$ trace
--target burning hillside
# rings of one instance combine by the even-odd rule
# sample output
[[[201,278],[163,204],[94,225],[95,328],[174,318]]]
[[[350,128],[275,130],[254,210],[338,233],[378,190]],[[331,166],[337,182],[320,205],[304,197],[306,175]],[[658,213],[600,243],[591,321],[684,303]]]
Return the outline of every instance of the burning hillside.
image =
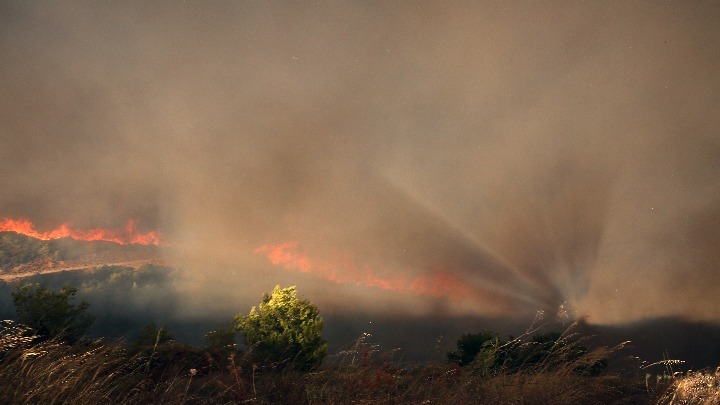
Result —
[[[162,244],[159,233],[155,231],[149,231],[144,233],[137,231],[137,220],[129,219],[123,230],[98,228],[87,230],[78,229],[69,224],[65,223],[54,229],[43,231],[38,231],[32,222],[24,218],[15,219],[7,218],[0,218],[0,232],[6,231],[10,231],[42,240],[51,240],[63,238],[69,238],[82,241],[106,241],[121,244],[160,245]]]
[[[90,267],[110,264],[132,266],[139,266],[150,262],[159,263],[159,245],[163,245],[156,231],[142,233],[137,231],[136,221],[130,220],[123,230],[98,229],[86,230],[76,229],[66,223],[56,229],[45,231],[38,231],[31,221],[24,219],[15,220],[3,218],[0,223],[0,278],[6,280],[25,277],[31,274],[83,269]]]
[[[398,275],[391,277],[383,277],[367,267],[359,266],[350,259],[345,257],[336,257],[332,260],[320,261],[310,258],[307,254],[300,250],[297,242],[288,242],[276,245],[264,245],[256,249],[255,253],[264,254],[273,264],[282,266],[286,269],[312,273],[321,278],[339,283],[346,283],[403,293],[434,297],[448,297],[458,299],[467,297],[470,292],[468,288],[452,274],[445,272],[436,272],[432,274],[412,277],[405,275]]]

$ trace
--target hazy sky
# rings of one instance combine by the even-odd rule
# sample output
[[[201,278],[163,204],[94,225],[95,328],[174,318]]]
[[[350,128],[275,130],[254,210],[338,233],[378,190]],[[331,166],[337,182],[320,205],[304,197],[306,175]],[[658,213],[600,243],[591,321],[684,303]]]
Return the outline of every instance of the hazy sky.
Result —
[[[297,284],[299,291],[329,313],[350,310],[402,313],[465,313],[506,316],[554,310],[564,302],[592,322],[613,322],[668,315],[720,320],[720,4],[716,2],[432,2],[276,2],[272,1],[162,2],[0,2],[0,216],[29,218],[45,228],[69,221],[79,227],[120,226],[135,217],[142,229],[159,229],[182,248],[172,259],[189,271],[187,310],[199,312],[256,300],[277,283]],[[292,254],[308,262],[307,273],[272,262],[255,249],[295,242]],[[445,281],[437,297],[410,285]],[[401,282],[400,292],[387,292],[370,279]]]

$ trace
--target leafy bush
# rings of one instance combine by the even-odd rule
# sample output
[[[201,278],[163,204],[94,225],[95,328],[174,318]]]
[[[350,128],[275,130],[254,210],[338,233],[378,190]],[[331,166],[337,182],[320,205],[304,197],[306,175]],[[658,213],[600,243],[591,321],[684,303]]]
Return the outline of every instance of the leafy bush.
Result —
[[[323,321],[316,306],[306,300],[296,297],[296,290],[294,286],[286,288],[276,286],[270,294],[265,293],[262,301],[257,307],[253,307],[248,315],[238,315],[235,319],[236,327],[244,339],[254,361],[265,366],[276,369],[286,367],[307,370],[317,367],[325,356],[328,344],[322,338]]]
[[[489,349],[500,341],[497,334],[493,332],[485,330],[474,334],[465,334],[461,336],[457,342],[457,351],[447,353],[448,360],[461,366],[466,366],[473,362],[480,353],[484,350],[486,355],[490,354]]]
[[[558,369],[571,364],[576,364],[575,371],[583,374],[598,375],[608,364],[604,358],[595,359],[589,363],[587,361],[579,362],[589,351],[575,335],[567,335],[556,332],[535,335],[527,340],[523,337],[502,341],[495,332],[483,331],[479,333],[462,335],[457,344],[458,350],[447,354],[448,360],[461,366],[468,366],[472,369],[482,374],[529,372],[541,372]]]
[[[87,302],[82,302],[76,306],[72,301],[77,291],[73,286],[65,285],[57,292],[38,284],[25,284],[17,287],[12,293],[13,301],[15,305],[18,321],[30,327],[43,338],[55,338],[72,342],[76,341],[83,336],[88,327],[94,322],[94,317],[86,312],[89,306]]]

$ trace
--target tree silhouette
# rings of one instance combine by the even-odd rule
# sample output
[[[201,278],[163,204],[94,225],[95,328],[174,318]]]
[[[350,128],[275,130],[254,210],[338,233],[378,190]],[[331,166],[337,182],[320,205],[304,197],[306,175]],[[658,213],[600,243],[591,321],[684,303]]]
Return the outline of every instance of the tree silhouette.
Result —
[[[17,312],[17,321],[30,327],[42,338],[56,338],[73,343],[83,336],[88,327],[94,322],[95,317],[87,313],[88,303],[83,301],[77,305],[72,303],[77,290],[74,286],[66,285],[56,292],[38,284],[25,284],[17,287],[12,293],[13,301]]]

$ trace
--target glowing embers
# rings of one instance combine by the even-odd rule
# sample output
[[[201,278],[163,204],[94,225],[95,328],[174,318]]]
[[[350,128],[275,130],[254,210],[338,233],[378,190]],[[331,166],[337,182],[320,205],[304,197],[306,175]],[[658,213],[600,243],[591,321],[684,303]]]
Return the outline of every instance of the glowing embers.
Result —
[[[267,244],[257,248],[254,252],[265,255],[273,264],[283,266],[285,269],[311,273],[319,277],[339,283],[350,283],[361,286],[380,288],[386,290],[426,296],[439,297],[462,298],[467,296],[470,292],[468,288],[452,274],[441,271],[419,276],[398,275],[392,276],[382,276],[366,267],[358,265],[348,258],[337,255],[329,260],[321,260],[313,259],[299,249],[297,242],[288,242],[276,245]]]
[[[150,231],[143,233],[137,231],[137,220],[130,219],[122,230],[105,229],[99,228],[88,230],[82,230],[74,228],[68,224],[63,224],[58,228],[43,232],[37,231],[33,223],[25,218],[16,219],[4,218],[0,218],[0,231],[10,231],[40,239],[45,240],[64,238],[70,238],[85,241],[108,241],[123,244],[163,245],[159,233],[155,231]]]

